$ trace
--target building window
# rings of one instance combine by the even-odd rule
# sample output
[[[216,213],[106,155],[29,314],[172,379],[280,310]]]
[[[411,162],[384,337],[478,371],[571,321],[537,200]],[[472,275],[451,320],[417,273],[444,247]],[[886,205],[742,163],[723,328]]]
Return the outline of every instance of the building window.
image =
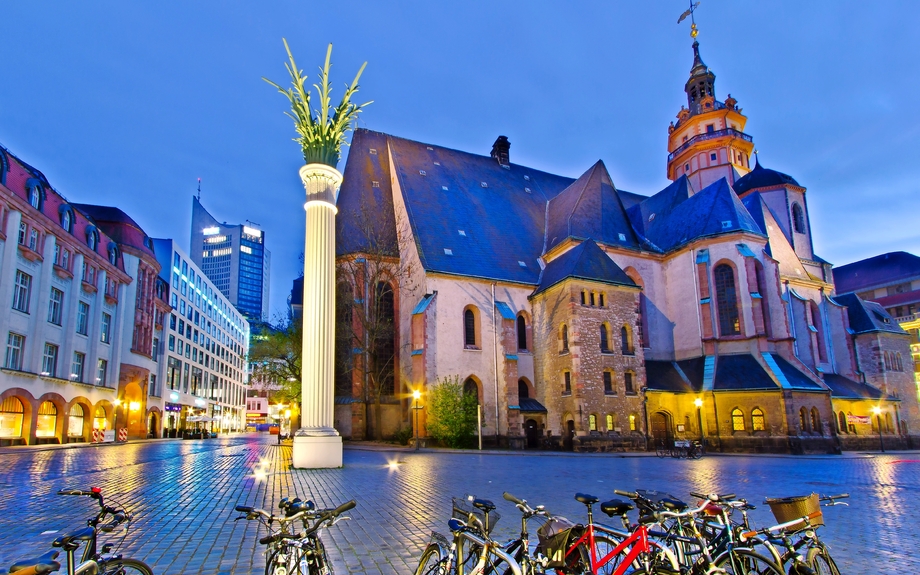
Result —
[[[838,415],[838,433],[849,433],[847,422],[846,415],[842,410]]]
[[[479,397],[479,387],[476,381],[472,377],[468,377],[464,382],[463,393],[467,396],[473,396],[476,400],[477,404],[481,403]]]
[[[98,243],[98,232],[94,229],[91,228],[86,230],[86,243],[90,250],[95,251]]]
[[[107,374],[107,362],[105,359],[99,358],[97,364],[96,385],[104,386],[106,382]]]
[[[19,228],[18,237],[18,241],[19,245],[25,245],[28,232],[28,226],[25,222],[21,222]]]
[[[571,374],[568,370],[563,373],[563,395],[571,395]]]
[[[519,379],[518,386],[518,399],[525,399],[529,398],[529,388],[526,381],[523,379]]]
[[[68,249],[64,249],[61,254],[61,267],[66,270],[70,270],[70,253]]]
[[[82,382],[84,375],[85,354],[80,352],[74,352],[70,377],[70,381]]]
[[[802,407],[799,412],[800,420],[800,428],[801,432],[808,432],[808,413],[806,408]]]
[[[526,328],[526,321],[523,315],[519,315],[516,320],[518,348],[520,351],[524,351],[528,350]]]
[[[708,133],[712,133],[715,131],[715,127],[714,124],[710,124],[706,125],[706,132]]]
[[[38,251],[38,232],[36,229],[32,228],[29,233],[29,239],[28,246],[30,250],[34,251]]]
[[[25,336],[11,332],[9,332],[6,354],[5,367],[14,370],[22,370],[22,365],[25,340]]]
[[[569,350],[569,346],[567,326],[564,323],[561,328],[561,352],[566,354]]]
[[[111,315],[107,313],[103,313],[101,321],[101,333],[100,340],[104,343],[110,343],[110,335]]]
[[[45,401],[39,406],[36,429],[35,433],[36,437],[56,437],[57,410],[56,406],[50,401]]]
[[[41,375],[48,377],[57,377],[57,367],[59,348],[58,346],[46,342],[44,346],[42,369]]]
[[[745,431],[745,425],[743,412],[738,408],[734,408],[731,413],[733,431]]]
[[[797,203],[793,203],[792,210],[793,221],[793,225],[795,232],[804,234],[806,231],[804,214],[804,210],[802,209],[801,205]]]
[[[600,324],[600,351],[603,353],[610,353],[609,340],[609,327],[605,324]]]
[[[117,257],[118,253],[117,251],[117,247],[111,244],[108,249],[108,257],[110,262],[113,266],[117,264]]]
[[[78,304],[78,308],[76,328],[76,333],[83,335],[87,335],[88,331],[89,310],[89,306],[86,302],[80,301]]]
[[[41,205],[41,185],[36,183],[29,186],[29,202],[32,207],[36,209],[40,209]]]
[[[57,289],[52,287],[49,302],[48,322],[60,326],[62,323],[63,291]]]
[[[765,431],[765,423],[764,412],[759,408],[754,408],[752,411],[752,431]]]
[[[606,417],[606,429],[609,433],[610,432],[614,431],[615,427],[615,422],[613,414],[607,414]]]
[[[624,375],[624,381],[625,393],[628,395],[635,395],[636,393],[634,386],[634,375],[632,371],[627,371]]]
[[[605,295],[604,293],[600,293],[599,296],[599,306],[601,307],[605,307]]]
[[[713,163],[714,162],[717,160],[717,154],[713,152],[714,153],[710,153],[710,159]]]
[[[809,304],[811,314],[812,326],[811,325],[812,330],[816,335],[816,341],[818,356],[818,361],[823,362],[827,361],[823,323],[821,316],[820,309],[816,303],[812,301]]]
[[[823,426],[821,422],[819,413],[816,407],[813,407],[811,411],[811,428],[812,432],[823,436]]]
[[[635,414],[630,414],[629,417],[629,425],[630,431],[636,431],[637,429],[637,421],[636,423],[637,418]]]
[[[721,336],[741,334],[738,308],[733,267],[726,264],[716,266],[714,272],[718,314],[719,318],[720,332]]]
[[[613,384],[612,372],[608,371],[603,371],[603,379],[604,391],[605,395],[615,395],[616,393]]]
[[[634,347],[632,342],[631,331],[628,326],[624,325],[621,329],[621,350],[624,355],[634,355]]]
[[[594,414],[590,414],[589,417],[589,431],[597,431],[597,416]]]
[[[15,282],[13,292],[13,309],[26,313],[29,313],[29,308],[31,289],[32,276],[17,269],[15,277]]]
[[[477,343],[476,316],[472,308],[467,308],[464,312],[464,347],[470,349],[477,349]]]
[[[149,379],[149,384],[148,391],[149,395],[156,397],[160,397],[160,393],[157,384],[157,376],[154,374],[150,374]]]
[[[587,296],[586,291],[583,290],[580,295],[581,303],[582,306],[587,305]]]

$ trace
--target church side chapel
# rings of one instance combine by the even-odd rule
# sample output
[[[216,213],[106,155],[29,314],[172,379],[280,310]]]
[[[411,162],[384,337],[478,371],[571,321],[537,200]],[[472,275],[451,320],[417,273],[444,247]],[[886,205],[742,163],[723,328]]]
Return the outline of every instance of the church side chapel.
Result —
[[[910,368],[895,374],[888,359],[896,354],[910,362],[909,337],[881,308],[852,295],[836,297],[829,264],[814,253],[806,188],[791,177],[760,164],[740,106],[731,95],[717,100],[715,74],[704,64],[693,27],[692,67],[684,88],[688,102],[668,129],[667,188],[647,196],[618,189],[600,160],[575,180],[511,162],[510,140],[499,135],[488,157],[363,129],[356,130],[337,203],[337,256],[356,262],[382,242],[410,277],[376,286],[349,285],[340,290],[360,300],[384,293],[396,327],[392,343],[397,359],[382,425],[385,433],[413,425],[412,392],[425,392],[440,379],[458,377],[481,404],[483,440],[504,447],[588,450],[644,450],[679,439],[704,439],[710,451],[828,452],[877,446],[880,432],[890,448],[908,447],[920,428],[920,410]],[[357,348],[345,386],[337,378],[336,427],[353,439],[369,438],[362,351]],[[423,410],[419,432],[425,437]]]

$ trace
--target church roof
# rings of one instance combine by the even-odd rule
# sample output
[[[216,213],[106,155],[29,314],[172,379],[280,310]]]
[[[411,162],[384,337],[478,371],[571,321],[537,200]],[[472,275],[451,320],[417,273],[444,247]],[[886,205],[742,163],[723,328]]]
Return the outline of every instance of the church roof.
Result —
[[[736,355],[722,355],[718,357],[713,387],[714,391],[731,390],[772,389],[778,389],[777,385],[757,360],[751,354],[738,354]]]
[[[687,196],[690,192],[689,182],[682,177],[654,196],[629,210],[629,214],[634,226],[643,233],[648,242],[662,252],[667,252],[678,248],[697,238],[713,236],[741,231],[765,235],[724,178],[717,181],[695,194]]]
[[[587,240],[547,263],[541,276],[539,284],[533,295],[540,293],[568,278],[574,278],[639,288],[620,267],[592,240]]]
[[[806,375],[799,369],[780,355],[775,353],[769,354],[781,373],[776,375],[785,377],[786,383],[784,384],[793,389],[810,390],[823,390],[823,388]]]
[[[879,331],[901,334],[907,333],[892,318],[879,303],[861,300],[854,292],[836,296],[832,299],[839,304],[847,307],[850,328],[856,333]]]
[[[903,251],[897,251],[883,254],[834,268],[833,273],[836,288],[838,293],[857,292],[870,287],[882,286],[913,278],[920,277],[920,257]]]
[[[824,374],[824,382],[830,389],[833,398],[848,399],[894,399],[873,386],[852,380],[841,375],[840,374]]]
[[[100,227],[111,239],[120,244],[131,247],[155,257],[152,243],[142,228],[133,219],[117,207],[75,203],[72,206],[91,218],[96,225]]]
[[[546,215],[547,228],[546,235],[546,251],[570,237],[581,238],[589,238],[611,245],[617,245],[633,249],[639,249],[639,242],[631,226],[624,206],[603,162],[599,160],[591,168],[548,203]]]
[[[795,179],[788,175],[778,171],[762,167],[759,162],[759,159],[755,158],[755,167],[747,174],[735,181],[733,188],[737,194],[742,194],[752,189],[768,187],[778,185],[790,185],[798,187],[802,187]]]

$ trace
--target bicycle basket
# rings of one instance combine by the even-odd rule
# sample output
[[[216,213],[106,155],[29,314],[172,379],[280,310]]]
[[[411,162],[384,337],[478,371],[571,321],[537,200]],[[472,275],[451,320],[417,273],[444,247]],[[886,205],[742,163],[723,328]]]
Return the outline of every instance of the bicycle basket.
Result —
[[[798,519],[811,514],[817,512],[817,516],[809,520],[812,526],[819,526],[824,525],[823,514],[821,510],[818,494],[814,493],[808,496],[806,496],[766,499],[766,503],[770,506],[772,512],[778,523],[784,523]],[[805,528],[805,524],[803,521],[801,524],[792,526],[791,529],[796,530]]]
[[[548,560],[547,567],[552,568],[565,567],[565,557],[569,539],[573,531],[577,526],[565,517],[554,516],[537,530],[539,541],[536,551],[546,556]]]
[[[472,502],[477,498],[471,495],[466,495],[462,498],[456,497],[452,497],[452,517],[463,521],[469,523],[471,514],[485,529],[485,517],[483,512],[477,508],[473,507]],[[499,520],[501,516],[497,511],[493,510],[489,512],[489,522],[487,534],[492,531]]]

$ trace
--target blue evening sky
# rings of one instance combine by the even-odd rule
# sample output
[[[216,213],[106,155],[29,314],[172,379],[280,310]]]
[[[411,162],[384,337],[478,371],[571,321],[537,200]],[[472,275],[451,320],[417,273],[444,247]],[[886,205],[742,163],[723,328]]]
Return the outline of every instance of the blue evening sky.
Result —
[[[368,63],[358,100],[375,100],[361,117],[361,126],[411,139],[487,155],[497,134],[510,137],[512,162],[575,177],[602,158],[619,188],[648,195],[666,186],[667,128],[686,99],[682,89],[692,61],[688,23],[675,24],[686,3],[682,0],[643,2],[581,1],[420,1],[118,2],[5,2],[3,16],[3,89],[0,93],[0,143],[45,173],[54,187],[72,201],[119,206],[154,237],[172,237],[188,248],[191,200],[200,176],[203,204],[219,220],[237,224],[249,220],[264,228],[272,255],[271,311],[282,314],[303,246],[304,192],[296,172],[302,162],[283,98],[260,79],[261,75],[286,84],[282,36],[287,38],[312,83],[329,42],[334,43],[333,76],[339,93],[365,59]],[[703,0],[697,15],[703,59],[716,74],[717,99],[731,92],[749,119],[746,130],[754,138],[763,165],[788,173],[807,188],[817,254],[838,265],[896,249],[919,253],[920,167],[920,2]]]

